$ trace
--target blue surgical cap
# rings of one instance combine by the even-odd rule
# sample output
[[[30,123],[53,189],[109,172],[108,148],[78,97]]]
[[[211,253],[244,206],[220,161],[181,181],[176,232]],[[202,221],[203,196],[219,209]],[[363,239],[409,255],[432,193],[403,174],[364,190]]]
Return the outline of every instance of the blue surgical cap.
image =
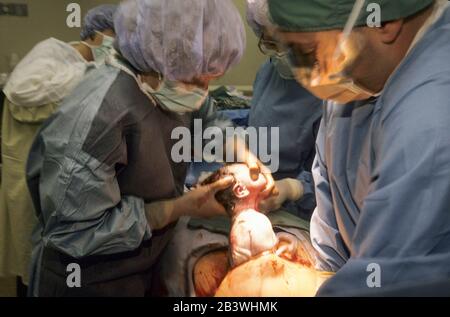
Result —
[[[121,3],[115,18],[116,46],[122,55],[133,67],[144,73],[155,71],[160,73],[169,80],[190,82],[194,78],[222,76],[230,67],[239,62],[243,54],[246,44],[245,31],[243,23],[239,13],[231,0],[128,0]]]
[[[275,28],[275,25],[270,21],[268,4],[267,0],[247,0],[247,21],[249,25],[253,30],[258,37],[262,36],[262,33],[266,30],[270,31]]]
[[[114,30],[114,15],[117,9],[117,6],[108,4],[109,5],[104,5],[98,6],[90,10],[86,15],[84,19],[84,25],[80,35],[82,40],[86,40],[86,39],[94,36],[96,31],[100,32],[105,30],[110,29]]]

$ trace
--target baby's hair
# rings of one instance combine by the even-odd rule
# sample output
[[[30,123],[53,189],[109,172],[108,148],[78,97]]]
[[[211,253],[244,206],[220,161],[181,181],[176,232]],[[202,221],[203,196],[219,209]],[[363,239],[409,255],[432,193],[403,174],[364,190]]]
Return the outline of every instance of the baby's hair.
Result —
[[[235,195],[233,191],[232,187],[227,188],[227,189],[217,192],[215,196],[216,200],[223,206],[229,215],[233,215],[232,214],[234,210],[235,204],[238,199]],[[230,175],[233,176],[228,169],[226,165],[212,174],[200,183],[203,186],[208,185],[214,183],[223,178]]]

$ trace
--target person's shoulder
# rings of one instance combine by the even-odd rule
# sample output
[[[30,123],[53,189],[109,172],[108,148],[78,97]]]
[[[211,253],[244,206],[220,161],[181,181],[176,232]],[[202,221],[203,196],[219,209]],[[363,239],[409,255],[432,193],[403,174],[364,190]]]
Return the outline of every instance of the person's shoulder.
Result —
[[[53,37],[50,37],[39,42],[34,46],[35,48],[39,47],[58,46],[65,47],[69,45],[65,42]]]
[[[116,69],[108,65],[104,65],[100,71],[104,73],[114,72],[115,76],[115,79],[110,86],[107,93],[104,98],[104,103],[108,104],[108,111],[113,111],[118,114],[131,116],[135,122],[142,119],[146,116],[156,107],[154,102],[148,96],[143,93],[137,84],[136,80],[128,74],[122,71],[115,73]]]
[[[43,50],[43,49],[51,47],[60,46],[62,46],[69,45],[55,38],[51,37],[40,41],[34,45],[30,51],[30,52]]]
[[[69,58],[69,62],[81,62],[86,63],[82,57],[74,47],[68,43],[52,37],[41,41],[36,44],[30,51],[27,55],[32,55],[34,58],[38,57],[47,58],[51,58],[59,60],[65,60]]]
[[[397,83],[388,88],[385,94],[382,95],[380,100],[382,120],[396,120],[401,118],[406,121],[408,117],[413,121],[425,122],[427,119],[436,122],[443,120],[450,122],[450,113],[448,105],[450,98],[450,70],[443,69],[432,72],[426,72],[415,74],[421,78],[411,79],[411,83]]]
[[[5,87],[5,92],[10,100],[18,105],[35,106],[52,103],[58,103],[78,84],[85,74],[86,69],[86,65],[84,61],[75,49],[69,45],[53,38],[50,38],[39,43],[21,60],[12,73]]]
[[[267,59],[260,67],[257,72],[256,77],[255,84],[259,83],[260,82],[268,77],[272,76],[272,74],[276,71],[275,67],[271,61],[270,59]]]
[[[398,115],[415,117],[422,116],[422,121],[429,119],[435,120],[434,117],[444,117],[448,120],[448,100],[450,100],[450,64],[447,57],[450,56],[450,41],[448,41],[448,34],[444,40],[443,35],[435,31],[427,35],[408,55],[388,82],[380,99],[380,105],[382,105],[382,120],[395,119]]]
[[[262,71],[266,71],[271,70],[269,71],[276,70],[275,66],[270,58],[268,58],[261,66],[259,70],[260,72]]]

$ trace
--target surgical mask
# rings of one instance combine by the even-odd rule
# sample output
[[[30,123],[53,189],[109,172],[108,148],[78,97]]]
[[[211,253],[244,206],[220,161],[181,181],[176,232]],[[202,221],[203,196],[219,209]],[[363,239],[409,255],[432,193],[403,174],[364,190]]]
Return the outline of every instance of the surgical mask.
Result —
[[[90,48],[92,52],[94,60],[97,64],[102,64],[105,62],[106,58],[111,52],[115,39],[112,37],[96,31],[96,33],[102,35],[103,37],[102,43],[98,46],[94,46],[89,44],[85,42],[81,42]]]
[[[325,73],[321,70],[314,57],[297,56],[291,48],[288,53],[288,59],[295,75],[298,81],[307,89],[319,98],[326,100],[331,100],[341,104],[345,104],[354,101],[368,99],[378,95],[374,92],[372,92],[358,85],[348,76],[347,71],[354,63],[364,44],[364,40],[361,35],[352,31],[364,6],[365,0],[356,0],[354,7],[337,46],[331,62],[329,65],[332,65],[331,69]]]
[[[182,114],[189,113],[197,111],[201,108],[207,97],[208,91],[195,86],[188,85],[178,82],[163,80],[158,88],[154,89],[140,79],[142,83],[141,87],[148,93],[152,95],[158,99],[162,107],[169,111]]]
[[[296,78],[292,70],[289,62],[287,56],[280,57],[276,56],[272,56],[271,60],[280,77],[286,80],[295,80]]]

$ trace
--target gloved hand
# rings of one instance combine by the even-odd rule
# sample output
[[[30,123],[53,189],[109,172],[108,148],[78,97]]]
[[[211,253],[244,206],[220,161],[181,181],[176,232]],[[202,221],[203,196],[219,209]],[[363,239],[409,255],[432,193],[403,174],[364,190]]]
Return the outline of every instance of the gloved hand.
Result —
[[[286,178],[275,182],[275,186],[277,190],[278,195],[270,197],[260,202],[259,206],[260,212],[268,213],[280,209],[286,201],[294,201],[298,200],[303,197],[304,191],[303,185],[299,180],[290,178]]]
[[[200,186],[178,198],[170,200],[154,202],[145,206],[146,212],[146,217],[152,230],[155,230],[163,228],[183,216],[188,216],[200,218],[208,218],[223,215],[227,215],[226,211],[222,205],[217,202],[215,195],[218,191],[223,190],[231,186],[234,181],[233,177],[226,177],[212,184]]]
[[[262,162],[257,159],[249,159],[246,163],[250,170],[251,179],[256,181],[261,173],[265,178],[267,183],[265,189],[261,192],[259,196],[263,199],[267,199],[269,197],[275,197],[278,193],[277,188],[271,172]]]
[[[266,185],[264,190],[260,194],[261,199],[266,199],[271,196],[277,195],[277,191],[275,186],[275,182],[272,176],[270,169],[263,164],[249,149],[246,144],[244,140],[239,137],[234,136],[232,139],[227,140],[225,144],[226,145],[225,152],[224,160],[231,163],[228,159],[228,153],[233,153],[233,158],[235,158],[237,162],[242,162],[246,164],[249,168],[250,176],[252,180],[257,180],[260,174],[264,176],[266,180]]]

